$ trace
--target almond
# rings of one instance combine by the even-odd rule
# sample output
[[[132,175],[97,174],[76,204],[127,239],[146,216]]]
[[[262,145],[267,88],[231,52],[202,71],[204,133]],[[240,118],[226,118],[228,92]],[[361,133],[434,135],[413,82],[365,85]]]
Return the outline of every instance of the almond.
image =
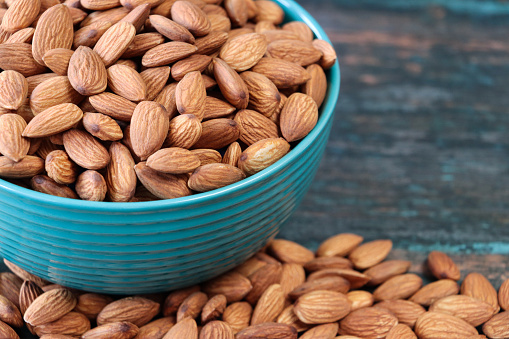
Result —
[[[22,29],[29,26],[35,20],[38,15],[40,11],[41,3],[39,0],[34,1],[28,0],[24,0],[20,1],[15,1],[11,3],[7,10],[4,14],[1,23],[1,28],[8,32],[13,33]]]
[[[389,260],[378,264],[371,267],[363,273],[371,278],[367,285],[371,286],[376,286],[397,275],[403,274],[407,272],[411,265],[411,261],[397,260]]]
[[[139,333],[139,328],[135,325],[131,323],[123,321],[124,322],[113,322],[98,326],[84,333],[81,337],[83,339],[99,339],[103,338],[116,339],[133,338]]]
[[[53,179],[57,183],[66,185],[74,183],[78,174],[78,169],[75,163],[71,160],[66,152],[62,150],[55,150],[48,154],[45,160],[45,169],[49,177]]]
[[[185,58],[191,55],[197,51],[197,47],[188,43],[176,41],[172,41],[157,46],[147,51],[144,55],[142,59],[142,65],[146,67],[153,67],[164,66],[174,62]]]
[[[0,294],[0,320],[12,326],[17,327],[22,327],[24,323],[20,312],[16,305],[6,298]]]
[[[357,336],[361,337],[378,338],[385,338],[389,332],[398,322],[397,318],[389,311],[378,308],[368,307],[356,310],[352,312],[342,320],[341,319],[339,332],[340,334]]]
[[[234,25],[239,26],[243,26],[247,23],[248,17],[248,6],[246,0],[224,0],[224,6],[229,17]]]
[[[289,293],[299,286],[305,282],[306,275],[304,269],[301,265],[293,263],[285,263],[282,267],[282,272],[280,282],[281,287],[283,291],[284,296],[287,300],[289,297]]]
[[[404,324],[399,324],[395,326],[387,333],[386,339],[417,339],[417,337],[413,331],[412,332],[411,328]]]
[[[460,273],[459,269],[456,265],[448,255],[442,252],[434,251],[430,253],[429,252],[427,264],[432,274],[438,279],[451,279],[456,281],[460,279]]]
[[[65,185],[59,184],[49,177],[45,175],[35,175],[31,180],[31,188],[36,191],[43,193],[61,197],[73,199],[77,199],[78,197],[72,189]]]
[[[87,9],[97,11],[101,10],[105,10],[113,8],[120,6],[120,1],[116,0],[84,0],[79,2],[82,4],[80,5]]]
[[[125,7],[132,10],[137,8],[142,5],[147,4],[151,5],[149,6],[151,7],[155,7],[162,3],[164,1],[162,0],[120,0],[121,4]]]
[[[297,330],[293,326],[285,324],[271,323],[264,323],[248,327],[237,333],[236,339],[265,338],[274,338],[297,339]]]
[[[160,149],[167,135],[169,127],[169,123],[167,113],[164,107],[155,102],[143,101],[138,104],[133,114],[131,121],[131,140],[134,152],[143,160],[147,159],[153,153]]]
[[[502,309],[506,311],[509,310],[509,279],[506,279],[501,285],[499,290],[498,293],[498,298],[499,304]]]
[[[509,311],[506,311],[495,315],[482,326],[483,333],[487,335],[490,338],[505,338],[509,336],[509,328],[507,325],[509,321]]]
[[[92,170],[87,170],[79,175],[76,181],[75,188],[78,195],[82,200],[95,201],[104,201],[107,191],[107,187],[106,182],[104,178],[99,172]]]
[[[252,285],[249,279],[240,274],[236,272],[228,272],[214,279],[210,280],[203,285],[203,291],[210,295],[220,294],[224,295],[227,299],[228,303],[236,302],[242,300],[252,289]]]
[[[343,293],[347,293],[350,287],[350,282],[346,279],[342,277],[338,276],[326,277],[319,279],[304,282],[293,289],[289,294],[292,299],[296,299],[303,295],[313,291],[320,290],[325,290]]]
[[[76,312],[70,312],[55,321],[36,326],[34,329],[37,335],[41,336],[47,334],[58,334],[74,336],[79,336],[83,334],[90,329],[90,322],[86,316],[80,313]]]
[[[310,76],[304,68],[297,64],[290,61],[272,58],[262,58],[252,69],[253,72],[259,73],[265,76],[275,84],[277,88],[288,88],[306,83],[310,78]]]
[[[187,74],[194,71],[203,72],[213,59],[209,56],[205,55],[191,55],[189,57],[179,61],[174,64],[171,70],[171,75],[175,80],[179,81]]]
[[[104,168],[110,162],[110,157],[106,148],[96,139],[88,133],[77,129],[72,129],[66,132],[65,132],[63,137],[64,147],[67,153],[72,160],[80,166],[87,169],[96,170]]]
[[[200,160],[200,162],[202,166],[207,164],[216,163],[221,163],[222,161],[221,155],[218,151],[211,149],[194,149],[190,151],[197,156]]]
[[[492,306],[484,302],[465,295],[452,295],[437,300],[431,304],[429,310],[433,312],[446,313],[453,315],[464,320],[473,326],[476,327],[484,323],[492,317],[494,313],[494,310]]]
[[[3,133],[0,133],[0,153],[14,162],[20,162],[27,154],[30,147],[30,141],[22,136],[23,131],[26,129],[27,124],[23,118],[16,114],[4,114],[0,116],[0,129]]]
[[[0,177],[7,178],[29,178],[40,173],[44,170],[44,160],[36,156],[32,156],[28,155],[18,162],[15,162],[5,156],[0,156]]]
[[[311,42],[307,42],[295,40],[277,40],[270,43],[267,47],[267,55],[273,58],[286,60],[297,64],[301,66],[307,66],[316,62],[319,61],[322,56],[322,52],[314,47]]]
[[[373,266],[379,263],[385,259],[389,253],[392,248],[392,240],[376,240],[361,245],[353,250],[349,255],[349,258],[357,269],[365,269]],[[289,101],[292,100],[290,96]]]
[[[130,10],[124,7],[120,7],[104,11],[97,11],[90,13],[88,17],[80,23],[80,27],[84,27],[98,22],[109,22],[113,25],[115,24],[125,17],[130,11]]]
[[[221,48],[228,39],[228,33],[220,31],[211,31],[209,34],[203,37],[196,39],[195,44],[197,48],[196,53],[198,54],[209,55],[216,52]]]
[[[140,162],[134,167],[137,176],[141,183],[154,195],[162,199],[171,199],[190,195],[191,191],[187,186],[187,177],[182,175],[176,175],[158,172],[147,166],[144,162]]]
[[[252,313],[252,307],[249,303],[245,302],[235,302],[227,306],[222,316],[223,321],[229,324],[232,329],[234,334],[236,334],[245,328],[249,326],[250,321]]]
[[[0,67],[4,70],[13,70],[18,72],[27,77],[43,73],[47,69],[43,64],[36,62],[32,54],[32,45],[25,43],[9,43],[9,44],[0,44]]]
[[[270,29],[271,30],[267,30],[263,31],[263,36],[264,34],[267,39],[268,43],[279,40],[301,40],[301,37],[294,33],[286,30]]]
[[[70,49],[72,45],[74,34],[72,17],[68,7],[62,4],[59,4],[51,7],[44,12],[38,20],[32,43],[32,51],[34,59],[40,64],[44,65],[43,57],[47,51],[57,48],[63,48]]]
[[[307,339],[331,338],[334,338],[338,331],[339,327],[338,323],[328,323],[330,324],[325,324],[316,326],[311,329],[307,330],[300,338]]]
[[[66,76],[67,74],[70,60],[74,53],[72,50],[64,48],[56,48],[47,51],[43,57],[44,64],[54,72],[59,75]]]
[[[31,281],[35,283],[39,286],[44,286],[48,284],[48,282],[38,277],[33,274],[28,272],[22,268],[6,259],[3,259],[4,264],[17,276],[20,278],[25,281],[26,280]]]
[[[223,45],[220,51],[219,57],[223,60],[234,70],[238,72],[244,71],[249,69],[256,65],[264,55],[267,50],[267,42],[264,35],[256,33],[252,33],[248,34],[244,34],[236,37],[230,40]]]
[[[193,148],[205,148],[220,149],[239,139],[240,131],[238,124],[233,120],[222,118],[205,121],[202,124],[202,130],[201,135],[197,142],[193,144]]]
[[[312,272],[324,269],[334,268],[345,269],[351,269],[353,265],[350,260],[340,257],[318,257],[310,261],[305,264],[304,267],[308,272]]]
[[[56,320],[68,313],[75,307],[77,300],[70,291],[66,289],[54,289],[42,294],[34,300],[26,310],[24,314],[24,320],[31,325],[36,326],[45,324]]]
[[[44,81],[54,77],[58,76],[58,74],[52,73],[43,73],[45,74],[40,74],[27,77],[26,79],[28,83],[28,96],[30,96],[35,88]]]
[[[242,152],[240,145],[238,142],[234,142],[230,144],[225,152],[224,156],[222,160],[222,163],[237,167],[238,161]]]
[[[132,42],[126,50],[122,55],[121,58],[125,59],[142,56],[149,50],[163,43],[165,38],[160,34],[151,32],[151,33],[138,34],[134,38]]]
[[[252,315],[251,322],[251,326],[263,323],[275,321],[279,314],[283,311],[285,304],[285,297],[281,285],[277,284],[273,284],[267,288],[258,301]]]
[[[353,311],[361,308],[368,307],[372,306],[374,302],[374,299],[372,294],[366,291],[360,290],[355,290],[347,293],[347,297],[351,305],[351,311]]]
[[[268,139],[264,139],[254,143],[246,149],[244,151],[241,155],[238,162],[238,167],[248,175],[252,175],[259,172],[273,164],[282,158],[290,150],[290,146],[288,142],[282,138],[270,138]]]
[[[97,324],[102,325],[107,323],[127,321],[139,327],[146,324],[159,313],[160,305],[154,301],[144,298],[134,296],[136,297],[129,297],[117,300],[105,306],[97,316]]]
[[[109,116],[117,120],[126,121],[130,121],[135,109],[137,105],[134,103],[120,96],[116,95],[112,93],[105,92],[100,94],[89,97],[90,102],[93,107],[99,112]]]
[[[297,21],[292,21],[283,25],[282,28],[283,30],[292,32],[299,36],[302,41],[312,42],[314,37],[314,34],[307,24],[303,22]]]
[[[260,21],[256,23],[255,28],[255,32],[258,33],[264,33],[265,31],[272,30],[276,30],[277,28],[272,22],[268,21]]]
[[[110,145],[109,152],[111,160],[107,168],[106,182],[108,189],[108,195],[111,201],[118,202],[122,202],[129,201],[134,195],[137,181],[134,169],[134,161],[127,147],[119,143],[115,142]]]
[[[145,1],[144,0],[140,1],[126,1],[120,0],[121,4],[126,5],[131,5],[136,4],[127,15],[122,18],[121,21],[132,23],[135,28],[136,32],[140,32],[146,23],[147,19],[149,18],[151,7],[155,6],[163,1],[159,0]]]
[[[74,32],[73,46],[74,50],[80,46],[84,46],[88,47],[93,48],[97,42],[102,36],[113,24],[112,22],[108,21],[98,21],[84,27]]]
[[[469,338],[478,335],[477,330],[472,326],[460,318],[448,314],[433,312],[426,312],[419,317],[415,325],[415,332],[419,339],[430,339]]]
[[[373,293],[375,300],[384,300],[405,299],[413,295],[416,291],[420,289],[422,285],[422,279],[418,276],[412,273],[407,273],[390,278],[377,288]]]
[[[35,32],[35,28],[31,27],[27,27],[27,28],[22,29],[14,33],[7,39],[6,43],[31,43],[33,36]]]
[[[108,75],[105,67],[99,55],[94,52],[90,47],[80,46],[76,50],[70,59],[68,73],[69,80],[74,89],[80,94],[88,96],[99,94],[105,91],[108,83]]]
[[[53,77],[46,80],[37,86],[33,91],[30,97],[30,106],[35,116],[36,115],[51,107],[66,103],[71,103],[77,105],[84,97],[74,90],[67,76],[56,76],[58,77]]]
[[[268,117],[270,117],[278,109],[281,99],[281,97],[277,88],[272,81],[263,75],[258,73],[248,71],[240,74],[240,75],[247,87],[249,94],[249,107]]]
[[[38,138],[53,135],[68,130],[82,119],[83,113],[79,107],[71,103],[67,103],[63,104],[60,104],[47,109],[33,118],[23,131],[23,136],[33,138]]]
[[[174,21],[169,19],[164,16],[160,15],[150,15],[150,22],[155,29],[161,34],[167,38],[173,41],[177,41],[184,42],[192,44],[195,42],[195,38],[188,29]]]
[[[382,308],[386,309],[391,312],[397,317],[399,322],[407,325],[413,328],[419,316],[427,311],[422,306],[411,301],[405,300],[386,300],[376,304],[374,307],[378,308]]]
[[[23,75],[15,71],[7,70],[0,73],[0,107],[6,109],[13,110],[17,110],[21,106],[27,95],[28,91],[28,83]]]
[[[197,117],[191,114],[186,114],[175,117],[171,120],[169,124],[169,130],[168,134],[164,143],[165,146],[172,147],[190,148],[200,139],[203,129],[202,125]]]
[[[498,302],[497,292],[488,280],[482,275],[478,273],[469,273],[464,279],[461,285],[460,289],[460,293],[474,298],[485,302],[491,305],[494,309],[494,313],[498,313],[500,309]]]
[[[23,316],[26,310],[35,299],[39,296],[45,292],[33,281],[25,280],[21,286],[19,293],[19,308]],[[27,328],[29,329],[32,334],[36,334],[31,324],[27,324]]]
[[[135,338],[139,339],[143,339],[162,338],[176,323],[175,317],[164,317],[153,321],[139,328],[138,334]]]
[[[257,270],[248,277],[251,282],[252,288],[249,292],[245,297],[244,300],[248,302],[252,305],[256,305],[256,302],[263,293],[270,285],[279,283],[281,279],[282,273],[282,265],[278,263],[264,265]]]
[[[0,294],[1,294],[17,306],[19,306],[20,296],[20,292],[23,281],[19,277],[12,273],[8,272],[0,273]]]
[[[316,39],[312,41],[312,43],[314,47],[318,50],[322,52],[322,56],[320,60],[320,66],[324,69],[328,69],[332,67],[335,63],[337,58],[336,53],[333,46],[328,42],[324,40]]]
[[[202,292],[194,292],[185,299],[180,306],[177,312],[176,318],[178,323],[184,319],[189,318],[196,319],[201,312],[208,300],[208,298],[206,294]]]
[[[224,16],[225,15],[217,14],[208,14],[207,16],[211,24],[211,31],[220,31],[229,32],[231,28],[231,22],[229,18]]]
[[[0,322],[0,335],[2,338],[9,339],[19,339],[19,337],[15,331],[8,325],[5,323],[1,321]]]
[[[336,256],[346,256],[354,249],[363,241],[363,237],[354,234],[346,233],[342,233],[331,237],[325,240],[319,247],[317,251],[317,256],[321,257],[323,256],[327,257]]]
[[[125,65],[113,65],[107,69],[107,83],[109,88],[115,93],[131,101],[141,101],[145,99],[147,95],[147,87],[143,79],[137,71]]]
[[[255,2],[257,9],[257,13],[255,19],[256,22],[263,21],[269,21],[277,25],[283,22],[284,16],[284,12],[278,4],[271,1],[265,0],[260,0]]]
[[[83,116],[83,125],[88,132],[94,136],[104,141],[114,141],[119,140],[123,138],[123,134],[121,129],[117,122],[113,119],[106,115],[99,113],[85,113]]]
[[[251,110],[240,110],[235,116],[234,120],[239,126],[240,132],[239,139],[247,145],[249,146],[263,139],[278,138],[279,136],[278,126],[268,118],[258,112]]]
[[[127,49],[132,42],[136,34],[136,28],[130,23],[120,21],[109,28],[96,43],[93,50],[97,53],[107,67],[111,65],[117,61]]]
[[[189,179],[188,186],[193,190],[199,192],[205,192],[223,187],[239,181],[245,178],[245,174],[238,168],[227,164],[217,163],[211,163],[213,164],[202,165],[195,170]]]
[[[315,126],[318,120],[318,108],[314,100],[308,95],[301,93],[295,93],[290,95],[281,112],[280,119],[280,126],[283,137],[289,142],[299,140],[305,137]]]
[[[184,300],[190,295],[195,292],[200,291],[200,287],[195,285],[190,287],[177,290],[170,293],[166,298],[163,305],[163,314],[166,318],[171,315],[175,315],[178,309]]]
[[[191,32],[195,36],[202,36],[206,35],[210,32],[211,28],[211,24],[207,16],[199,7],[192,3],[187,1],[179,1],[181,0],[175,2],[171,8],[171,16],[173,20],[177,23],[181,25]]]
[[[417,303],[423,306],[429,306],[435,301],[444,297],[458,294],[459,290],[459,286],[457,282],[453,280],[449,279],[442,279],[428,284],[424,286],[415,293],[409,300]]]
[[[91,320],[95,320],[97,316],[104,307],[114,300],[110,297],[105,295],[93,293],[86,293],[79,296],[77,300],[77,304],[74,311],[84,314],[87,318]]]
[[[154,100],[164,106],[168,113],[170,120],[174,118],[178,113],[176,105],[175,94],[177,83],[171,83],[164,87]]]
[[[311,273],[308,277],[308,281],[311,281],[321,279],[328,277],[342,277],[349,281],[351,286],[349,287],[352,289],[356,289],[365,285],[369,281],[369,277],[357,271],[350,269],[324,269]]]
[[[155,68],[150,68],[140,73],[142,79],[146,85],[147,89],[146,100],[151,101],[155,99],[165,86],[169,78],[170,74],[170,67],[157,67]]]
[[[307,324],[321,324],[338,321],[346,316],[350,311],[350,305],[347,297],[343,294],[338,292],[323,290],[316,290],[300,296],[296,301],[294,305],[294,312],[301,321]]]
[[[242,109],[247,108],[249,101],[249,92],[247,86],[237,72],[232,69],[226,62],[217,58],[213,58],[213,69],[214,75],[222,94],[226,99],[229,102],[238,109]]]
[[[226,308],[227,300],[225,296],[221,294],[218,294],[209,299],[203,307],[201,314],[201,323],[206,325],[206,323],[220,318]]]
[[[172,174],[183,174],[191,172],[200,166],[200,161],[198,157],[186,149],[175,147],[170,148],[165,148],[158,151],[151,155],[147,160],[147,166],[157,171]]]
[[[314,253],[301,245],[291,241],[283,239],[276,239],[271,241],[268,247],[268,252],[274,256],[275,258],[284,263],[294,263],[298,264],[303,265],[314,258]]]
[[[196,322],[193,318],[186,318],[181,321],[176,323],[164,336],[162,339],[174,339],[181,338],[198,339],[198,330]]]
[[[327,91],[327,79],[322,67],[315,64],[309,65],[306,69],[311,78],[310,80],[303,85],[301,89],[303,93],[308,95],[313,98],[319,108],[321,106],[325,98]]]
[[[234,339],[234,334],[232,329],[226,322],[220,321],[213,321],[208,323],[201,329],[200,334],[200,339],[216,338],[227,339]]]
[[[206,91],[200,72],[195,71],[187,74],[184,77],[178,84],[175,91],[175,97],[177,109],[180,114],[194,114],[199,120],[203,119],[205,107]]]

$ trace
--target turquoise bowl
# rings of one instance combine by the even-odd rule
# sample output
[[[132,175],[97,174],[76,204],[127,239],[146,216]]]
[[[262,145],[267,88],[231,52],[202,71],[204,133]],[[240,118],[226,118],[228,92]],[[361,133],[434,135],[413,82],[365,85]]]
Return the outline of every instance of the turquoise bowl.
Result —
[[[87,291],[115,294],[127,294],[150,293],[171,290],[203,282],[231,269],[251,256],[277,234],[281,225],[298,206],[313,180],[329,136],[340,87],[340,71],[337,63],[327,73],[329,86],[327,96],[321,109],[319,121],[313,131],[278,162],[266,169],[238,183],[212,191],[178,199],[130,203],[90,202],[57,197],[26,189],[0,179],[0,254],[29,272],[55,283]],[[298,20],[308,24],[318,38],[329,41],[326,34],[316,21],[299,5],[291,0],[276,0],[285,12],[287,21]]]

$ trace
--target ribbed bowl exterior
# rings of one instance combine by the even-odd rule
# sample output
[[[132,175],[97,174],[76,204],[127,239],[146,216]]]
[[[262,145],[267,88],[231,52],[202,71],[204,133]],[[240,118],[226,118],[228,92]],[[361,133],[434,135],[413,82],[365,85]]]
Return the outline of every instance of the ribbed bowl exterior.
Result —
[[[328,139],[339,92],[339,67],[337,63],[327,74],[329,83],[328,95],[321,109],[319,122],[313,131],[285,157],[267,169],[236,184],[217,190],[188,197],[161,201],[129,203],[90,202],[54,197],[20,187],[0,179],[0,253],[4,257],[30,272],[52,282],[86,291],[117,294],[151,293],[170,290],[202,282],[227,271],[246,260],[277,234],[280,226],[298,206],[314,177]],[[292,0],[276,0],[286,13],[286,21],[297,20],[306,22],[320,39],[329,40],[316,21],[301,7]]]

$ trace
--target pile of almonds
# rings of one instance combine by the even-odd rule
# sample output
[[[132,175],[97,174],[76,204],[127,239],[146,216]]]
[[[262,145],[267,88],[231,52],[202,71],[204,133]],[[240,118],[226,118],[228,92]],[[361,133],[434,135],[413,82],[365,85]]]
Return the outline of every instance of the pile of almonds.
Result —
[[[485,277],[477,273],[468,273],[459,286],[461,275],[457,266],[445,253],[434,251],[429,254],[427,264],[430,273],[436,280],[424,286],[421,277],[408,271],[412,263],[402,260],[385,260],[392,248],[391,240],[377,240],[363,243],[363,237],[354,234],[344,233],[332,237],[323,242],[315,253],[294,242],[281,239],[272,240],[266,247],[235,269],[205,283],[171,292],[122,298],[68,289],[58,285],[52,285],[7,261],[7,266],[14,272],[0,274],[0,338],[19,338],[12,327],[27,326],[30,331],[44,339],[98,338],[119,339],[265,339],[345,339],[374,338],[401,339],[438,339],[509,338],[509,279],[505,281],[497,292]]]
[[[82,200],[123,202],[169,199],[212,190],[237,182],[266,168],[287,154],[292,143],[304,138],[317,124],[318,110],[326,95],[327,81],[324,69],[331,68],[337,59],[333,47],[325,41],[316,39],[308,26],[300,21],[283,24],[284,12],[275,2],[263,0],[66,0],[0,0],[0,109],[0,177],[44,193]]]

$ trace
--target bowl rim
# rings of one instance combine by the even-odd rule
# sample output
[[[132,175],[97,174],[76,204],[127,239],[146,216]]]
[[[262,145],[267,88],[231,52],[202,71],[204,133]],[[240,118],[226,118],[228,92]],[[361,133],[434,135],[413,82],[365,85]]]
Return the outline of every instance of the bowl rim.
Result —
[[[328,87],[326,99],[323,104],[317,124],[311,132],[303,139],[285,156],[269,167],[251,176],[236,183],[218,189],[189,196],[171,199],[139,202],[96,202],[65,198],[46,194],[22,187],[0,178],[0,190],[11,194],[39,205],[51,205],[56,208],[95,212],[115,212],[119,213],[142,212],[147,212],[170,209],[185,208],[191,205],[209,202],[236,193],[254,186],[273,174],[278,172],[297,159],[326,128],[327,124],[332,120],[340,89],[340,68],[337,59],[335,63],[328,71]],[[307,24],[315,34],[317,38],[331,43],[326,33],[316,20],[301,6],[293,0],[273,0],[285,8],[285,16],[289,15],[288,10],[297,19]]]

